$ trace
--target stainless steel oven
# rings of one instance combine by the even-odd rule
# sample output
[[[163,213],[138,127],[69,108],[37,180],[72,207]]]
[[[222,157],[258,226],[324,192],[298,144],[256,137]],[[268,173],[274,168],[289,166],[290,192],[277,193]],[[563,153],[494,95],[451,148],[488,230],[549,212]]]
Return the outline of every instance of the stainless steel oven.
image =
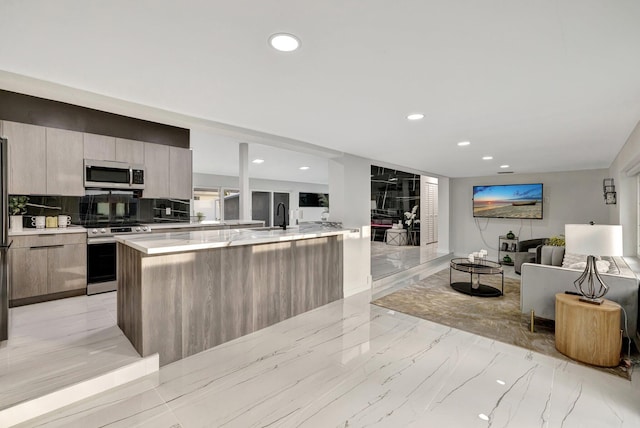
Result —
[[[99,238],[87,238],[87,294],[90,295],[109,291],[113,291],[117,289],[116,274],[116,242],[114,236]]]
[[[135,225],[111,227],[101,227],[97,226],[93,228],[88,227],[87,236],[87,294],[90,295],[117,290],[116,270],[117,266],[116,253],[116,243],[115,236],[118,235],[142,234],[151,232],[150,227],[139,225]]]

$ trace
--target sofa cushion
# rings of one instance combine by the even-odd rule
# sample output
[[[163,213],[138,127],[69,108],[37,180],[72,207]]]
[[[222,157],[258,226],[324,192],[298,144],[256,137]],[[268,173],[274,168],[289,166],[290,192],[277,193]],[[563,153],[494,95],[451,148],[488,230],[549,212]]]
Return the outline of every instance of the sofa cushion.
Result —
[[[565,247],[555,246],[548,246],[544,245],[541,249],[540,258],[540,264],[556,266],[561,266],[563,261],[564,251]]]

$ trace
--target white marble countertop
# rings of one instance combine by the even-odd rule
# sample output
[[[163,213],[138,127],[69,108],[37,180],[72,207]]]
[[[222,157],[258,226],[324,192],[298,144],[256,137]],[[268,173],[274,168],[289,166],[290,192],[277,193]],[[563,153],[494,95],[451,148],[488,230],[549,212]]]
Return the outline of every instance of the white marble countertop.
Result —
[[[254,225],[258,227],[262,226],[265,223],[261,221],[245,220],[228,220],[226,221],[205,221],[194,223],[181,222],[163,223],[145,223],[145,225],[150,227],[152,231],[159,230],[168,229],[191,228],[220,228],[231,227],[241,225]]]
[[[42,235],[48,235],[76,233],[82,233],[86,234],[86,229],[81,226],[72,226],[74,225],[64,228],[45,228],[41,229],[29,228],[25,228],[21,231],[13,231],[9,230],[8,236],[19,236]]]
[[[358,231],[353,229],[344,229],[340,227],[317,224],[308,224],[298,227],[291,227],[286,230],[269,228],[263,230],[245,229],[231,229],[160,233],[132,236],[115,236],[117,241],[148,255],[165,254],[206,249],[245,245],[261,244],[346,234]]]

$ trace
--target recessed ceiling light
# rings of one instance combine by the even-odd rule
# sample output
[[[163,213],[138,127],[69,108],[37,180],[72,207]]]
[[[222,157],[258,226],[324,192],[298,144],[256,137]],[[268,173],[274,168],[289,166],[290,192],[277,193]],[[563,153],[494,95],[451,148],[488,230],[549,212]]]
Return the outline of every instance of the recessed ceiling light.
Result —
[[[482,159],[485,160],[492,160],[493,158],[493,156],[483,156]]]
[[[412,113],[414,114],[409,114],[407,117],[407,119],[413,121],[420,120],[424,118],[424,114],[420,113]]]
[[[505,164],[504,165],[500,165],[500,168],[509,168],[509,165]]]
[[[262,159],[254,159],[252,162],[252,163],[259,164],[263,163],[265,161]]]
[[[269,44],[275,49],[282,52],[290,52],[294,51],[298,49],[300,45],[300,40],[295,36],[290,34],[284,33],[277,33],[269,36]]]
[[[463,142],[458,142],[457,145],[460,146],[467,146],[471,144],[469,141],[461,141]]]
[[[303,166],[298,169],[303,170],[307,170],[311,168],[307,166]]]
[[[477,416],[481,419],[485,421],[489,421],[489,417],[487,415],[483,414],[480,414]]]

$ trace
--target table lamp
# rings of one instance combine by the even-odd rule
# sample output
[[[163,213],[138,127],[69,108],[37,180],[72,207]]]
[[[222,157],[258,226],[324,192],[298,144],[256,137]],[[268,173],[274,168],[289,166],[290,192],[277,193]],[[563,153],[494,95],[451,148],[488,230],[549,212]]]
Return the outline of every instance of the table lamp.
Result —
[[[602,304],[602,298],[608,291],[608,287],[603,281],[597,269],[594,255],[601,256],[622,256],[623,251],[622,240],[622,225],[617,225],[568,224],[565,224],[566,253],[584,254],[588,255],[585,269],[581,276],[573,283],[581,296],[580,301],[596,304]]]

